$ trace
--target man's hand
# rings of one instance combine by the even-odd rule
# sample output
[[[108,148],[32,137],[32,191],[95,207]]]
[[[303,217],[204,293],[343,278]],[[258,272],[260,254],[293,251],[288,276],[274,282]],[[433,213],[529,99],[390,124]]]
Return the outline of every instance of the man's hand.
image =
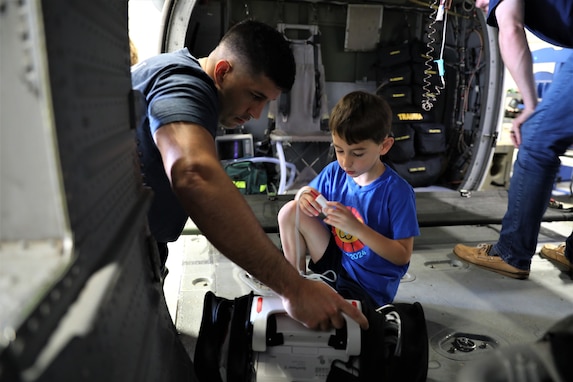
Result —
[[[368,321],[361,311],[343,298],[337,292],[324,282],[305,279],[301,277],[301,281],[294,295],[287,297],[282,297],[283,305],[286,311],[289,315],[309,328],[313,329],[326,331],[333,328],[341,329],[345,324],[345,320],[342,313],[344,313],[359,324],[362,329],[368,329]]]
[[[510,135],[512,142],[515,148],[519,148],[521,144],[521,127],[523,123],[527,120],[534,111],[526,108],[517,115],[512,122],[512,129]]]

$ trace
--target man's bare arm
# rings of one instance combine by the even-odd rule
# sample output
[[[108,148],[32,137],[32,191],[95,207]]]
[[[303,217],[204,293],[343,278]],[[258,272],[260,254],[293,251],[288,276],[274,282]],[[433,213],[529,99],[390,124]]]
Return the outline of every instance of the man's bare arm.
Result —
[[[520,131],[520,126],[536,108],[538,101],[533,72],[533,65],[531,53],[526,36],[524,26],[524,0],[504,0],[495,8],[495,13],[499,28],[499,42],[501,55],[505,65],[516,83],[524,102],[524,109],[520,116],[515,119],[513,131],[515,134],[514,142],[518,147],[521,142]]]

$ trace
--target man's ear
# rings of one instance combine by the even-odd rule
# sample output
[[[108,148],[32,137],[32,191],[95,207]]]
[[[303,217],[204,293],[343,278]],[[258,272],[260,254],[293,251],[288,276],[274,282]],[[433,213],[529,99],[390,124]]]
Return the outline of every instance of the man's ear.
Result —
[[[386,137],[383,141],[380,147],[380,155],[384,155],[390,150],[393,145],[394,141],[394,137]]]
[[[216,84],[219,85],[223,82],[225,75],[231,71],[232,67],[229,61],[225,60],[220,60],[216,62],[215,66],[214,75],[214,79]]]

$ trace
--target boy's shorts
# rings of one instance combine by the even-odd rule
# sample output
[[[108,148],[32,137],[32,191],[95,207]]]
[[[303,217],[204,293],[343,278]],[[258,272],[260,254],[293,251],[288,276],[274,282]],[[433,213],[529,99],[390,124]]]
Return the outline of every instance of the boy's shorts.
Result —
[[[330,270],[334,271],[337,276],[335,282],[324,280],[342,296],[347,299],[353,299],[358,300],[374,309],[378,308],[378,305],[358,283],[350,277],[342,265],[341,259],[342,253],[340,249],[336,244],[334,237],[331,236],[329,243],[323,255],[319,261],[315,263],[311,259],[308,266],[310,270],[317,274],[323,274]]]

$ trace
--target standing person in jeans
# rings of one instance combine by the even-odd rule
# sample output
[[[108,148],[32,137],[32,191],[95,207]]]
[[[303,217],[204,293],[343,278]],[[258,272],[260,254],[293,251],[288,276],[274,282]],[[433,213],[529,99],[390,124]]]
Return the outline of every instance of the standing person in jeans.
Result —
[[[279,210],[279,225],[281,242],[285,256],[301,273],[306,273],[306,251],[310,256],[309,268],[316,274],[335,275],[329,282],[340,293],[347,298],[360,300],[373,309],[392,303],[401,280],[408,268],[413,249],[414,237],[420,234],[416,212],[414,189],[380,158],[390,150],[394,142],[391,132],[392,112],[386,101],[379,96],[360,91],[355,91],[344,96],[334,107],[330,116],[329,125],[337,161],[330,163],[305,187],[298,192],[296,200],[288,202]],[[317,201],[318,194],[327,199],[321,206]]]
[[[135,65],[132,70],[132,81],[134,89],[142,94],[145,100],[145,112],[143,121],[136,131],[144,183],[154,191],[154,198],[148,216],[151,233],[157,242],[163,268],[167,257],[167,243],[179,237],[188,218],[192,219],[202,233],[221,253],[275,291],[281,297],[287,313],[308,327],[318,329],[341,328],[345,322],[342,312],[357,321],[364,329],[368,327],[367,317],[324,283],[305,279],[286,261],[277,247],[267,236],[244,198],[228,177],[218,159],[214,139],[219,125],[231,128],[243,124],[252,118],[259,118],[267,102],[278,98],[282,91],[288,91],[294,83],[295,69],[294,57],[288,43],[277,30],[261,22],[248,20],[236,24],[225,34],[215,49],[206,57],[197,59],[185,48],[175,52],[158,55]]]
[[[455,246],[454,253],[465,261],[512,278],[525,279],[529,277],[531,260],[535,253],[541,221],[550,199],[555,177],[560,165],[559,158],[573,142],[573,56],[566,61],[555,76],[549,89],[539,104],[533,74],[532,56],[526,37],[525,28],[541,39],[549,43],[569,48],[573,48],[573,1],[567,0],[476,0],[476,6],[488,12],[487,23],[499,29],[499,44],[502,58],[523,97],[524,109],[513,121],[511,136],[514,146],[519,149],[510,184],[508,198],[508,208],[503,219],[499,240],[494,244],[481,244],[475,248],[460,244]],[[541,252],[571,270],[572,252],[547,248]]]

